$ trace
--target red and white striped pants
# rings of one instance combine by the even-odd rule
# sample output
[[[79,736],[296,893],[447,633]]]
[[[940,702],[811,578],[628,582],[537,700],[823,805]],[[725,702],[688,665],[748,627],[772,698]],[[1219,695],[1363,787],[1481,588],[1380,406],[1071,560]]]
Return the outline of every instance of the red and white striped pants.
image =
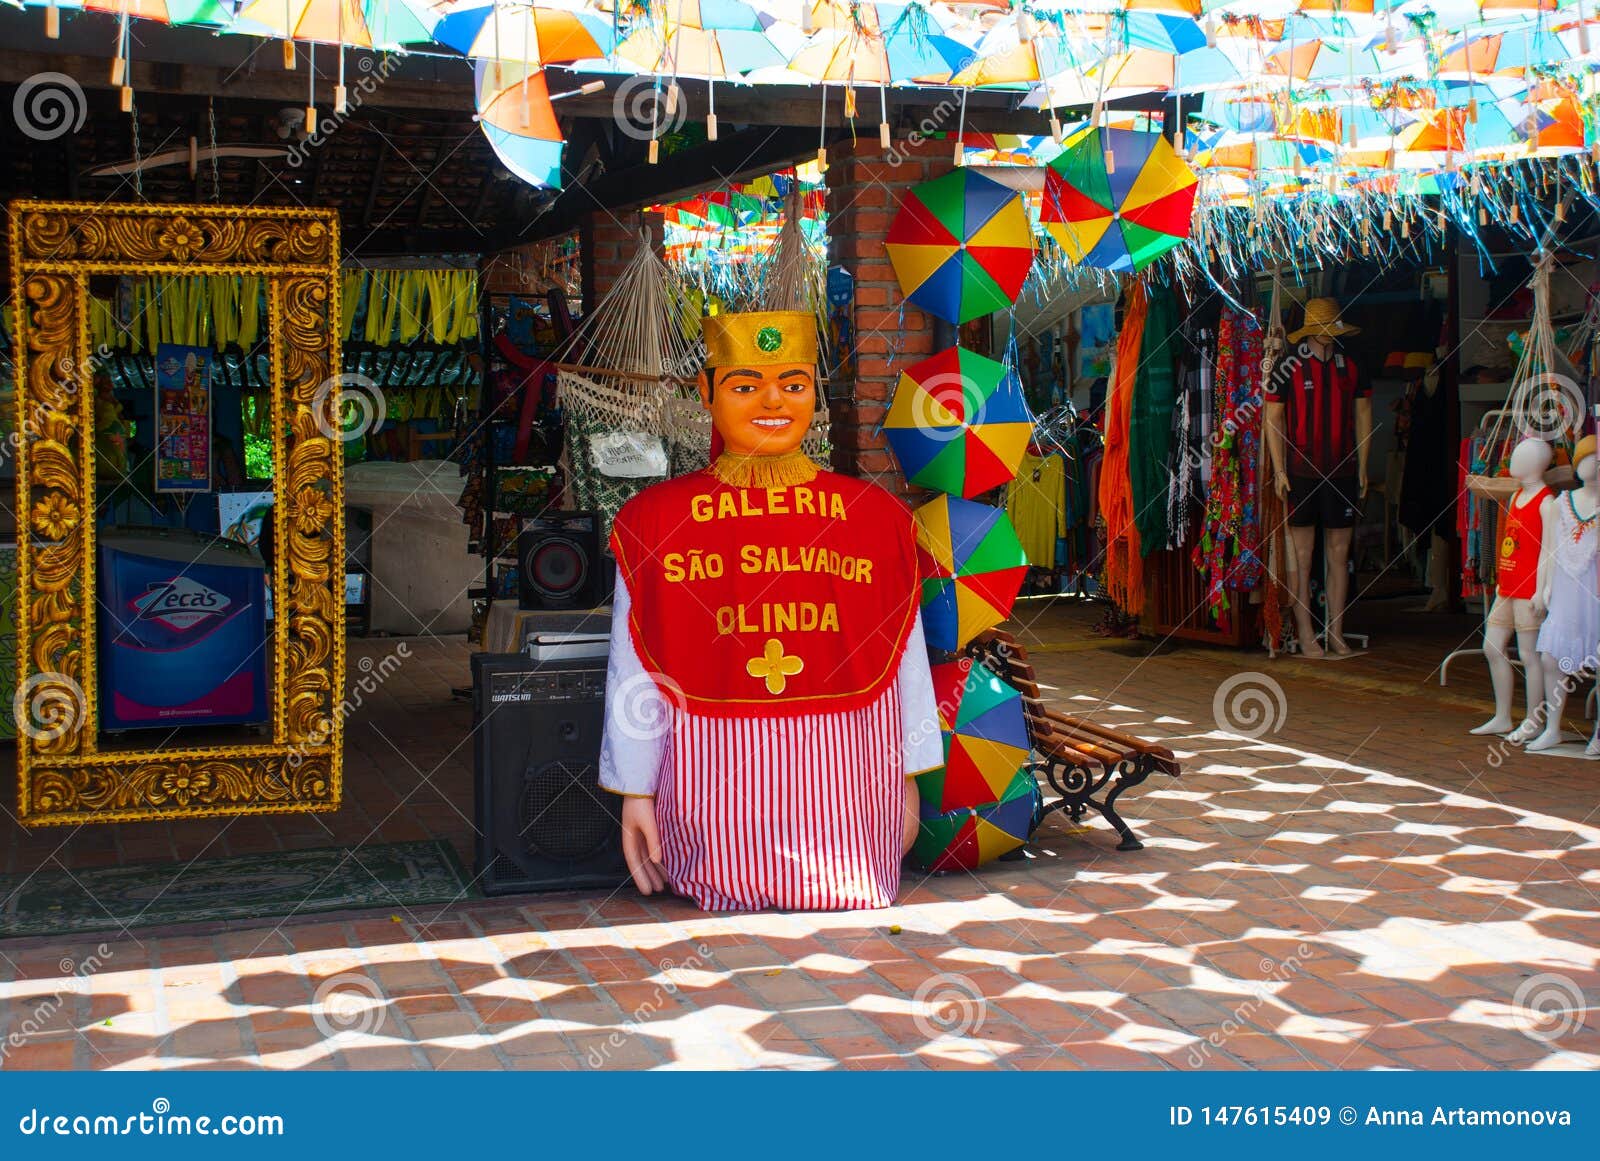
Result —
[[[753,910],[767,907],[813,910],[889,907],[898,891],[905,793],[899,684],[893,682],[874,703],[855,711],[782,717],[712,717],[676,712],[672,740],[657,788],[656,808],[665,870],[674,890],[709,910]]]

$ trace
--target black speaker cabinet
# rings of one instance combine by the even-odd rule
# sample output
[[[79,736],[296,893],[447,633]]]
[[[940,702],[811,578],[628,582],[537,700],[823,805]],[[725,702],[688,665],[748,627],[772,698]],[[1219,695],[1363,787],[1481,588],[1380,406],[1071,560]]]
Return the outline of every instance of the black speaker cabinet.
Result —
[[[613,567],[604,555],[600,532],[601,522],[596,512],[550,512],[526,522],[517,543],[520,607],[526,609],[568,609],[591,608],[607,602],[611,595]]]
[[[582,888],[616,888],[629,878],[620,843],[620,798],[598,787],[598,764],[604,713],[605,658],[536,663],[519,654],[477,654],[472,657],[474,678],[477,857],[480,888],[488,895]]]

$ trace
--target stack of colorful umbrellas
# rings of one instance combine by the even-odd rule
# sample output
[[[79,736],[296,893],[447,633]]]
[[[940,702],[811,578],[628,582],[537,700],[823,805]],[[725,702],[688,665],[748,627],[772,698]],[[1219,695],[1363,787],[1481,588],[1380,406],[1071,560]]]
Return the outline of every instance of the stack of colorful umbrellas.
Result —
[[[1010,307],[1020,292],[1033,261],[1034,244],[1022,195],[973,170],[962,168],[909,190],[886,236],[886,247],[898,281],[909,302],[947,321],[958,324]]]
[[[1021,846],[1029,838],[1038,791],[1029,766],[1030,742],[1020,694],[985,667],[965,658],[933,667],[932,675],[945,751],[945,766],[917,777],[922,824],[911,857],[921,865],[935,871],[972,869]]]
[[[1016,371],[1001,363],[956,346],[904,369],[883,429],[907,482],[969,499],[1014,479],[1033,433],[1033,424]]]
[[[917,509],[914,515],[917,533],[923,626],[928,647],[955,654],[981,632],[1002,622],[1009,614],[1027,571],[1027,558],[1007,514],[1003,510],[951,496],[941,496]]]

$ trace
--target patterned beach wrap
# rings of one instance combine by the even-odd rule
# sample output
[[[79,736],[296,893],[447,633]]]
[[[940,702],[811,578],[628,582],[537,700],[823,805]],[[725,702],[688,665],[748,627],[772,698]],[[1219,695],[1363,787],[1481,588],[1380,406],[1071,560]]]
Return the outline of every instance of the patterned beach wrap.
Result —
[[[782,714],[848,711],[868,705],[893,682],[915,618],[918,593],[915,540],[910,512],[900,500],[876,485],[823,470],[810,483],[768,488],[731,486],[702,470],[652,486],[625,504],[614,523],[610,545],[633,600],[630,629],[640,660],[672,702],[695,713],[729,717],[759,709]]]

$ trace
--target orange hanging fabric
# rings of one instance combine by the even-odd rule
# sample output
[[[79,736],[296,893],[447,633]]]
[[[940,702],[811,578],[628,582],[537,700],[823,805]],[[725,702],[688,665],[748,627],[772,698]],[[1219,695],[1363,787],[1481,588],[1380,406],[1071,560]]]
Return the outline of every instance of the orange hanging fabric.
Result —
[[[1101,469],[1099,502],[1107,536],[1106,586],[1109,597],[1124,613],[1135,617],[1142,612],[1144,593],[1139,535],[1134,519],[1134,507],[1129,461],[1131,416],[1134,386],[1139,364],[1144,326],[1148,309],[1148,296],[1142,280],[1133,281],[1127,292],[1123,325],[1118,337],[1114,366],[1106,402],[1105,451]]]

